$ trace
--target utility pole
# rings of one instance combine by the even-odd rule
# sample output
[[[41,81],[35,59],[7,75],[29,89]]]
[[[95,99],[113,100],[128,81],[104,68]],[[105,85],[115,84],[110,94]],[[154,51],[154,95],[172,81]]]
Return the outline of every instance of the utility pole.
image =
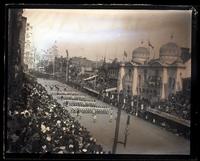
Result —
[[[69,80],[69,57],[68,50],[66,50],[66,56],[67,54],[66,60],[67,58],[66,62],[67,60],[66,65],[66,82],[70,81]]]
[[[34,70],[36,70],[36,50],[37,50],[34,46]]]
[[[55,79],[55,73],[56,69],[55,64],[55,58],[57,58],[58,54],[57,44],[56,46],[57,41],[55,41],[51,49],[53,50],[51,51],[53,55],[53,76]]]
[[[125,131],[124,145],[125,148],[126,146],[128,134],[128,127],[130,123],[130,115],[128,115],[127,120]]]
[[[55,58],[53,54],[53,76],[55,79]]]
[[[120,123],[121,109],[121,104],[119,104],[118,108],[117,117],[115,131],[114,143],[113,146],[112,153],[115,154],[116,152],[118,140],[119,129]],[[121,101],[119,100],[122,94],[122,93],[121,91],[118,95],[118,103]]]

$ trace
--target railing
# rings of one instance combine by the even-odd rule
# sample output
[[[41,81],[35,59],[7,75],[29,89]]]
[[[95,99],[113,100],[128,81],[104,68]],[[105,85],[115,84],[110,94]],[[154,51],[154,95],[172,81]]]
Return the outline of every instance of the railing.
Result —
[[[147,108],[147,111],[154,114],[161,116],[159,117],[164,117],[165,118],[173,121],[177,123],[181,124],[185,126],[190,127],[190,121],[188,120],[182,119],[168,113],[162,112],[155,109],[149,108]]]
[[[86,87],[82,87],[85,89],[96,94],[99,94],[99,92],[93,89]]]

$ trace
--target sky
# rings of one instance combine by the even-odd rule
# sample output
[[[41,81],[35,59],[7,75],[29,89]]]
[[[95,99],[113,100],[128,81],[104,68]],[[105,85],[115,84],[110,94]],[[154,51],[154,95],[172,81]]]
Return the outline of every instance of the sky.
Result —
[[[38,53],[43,54],[42,50],[46,50],[53,45],[56,40],[56,42],[58,47],[59,55],[66,56],[66,48],[69,53],[69,57],[78,56],[86,57],[92,60],[99,60],[105,57],[107,61],[112,60],[116,57],[121,61],[124,57],[124,50],[127,54],[129,60],[134,49],[141,46],[146,47],[150,49],[151,56],[155,55],[157,58],[159,54],[159,50],[162,45],[172,41],[181,47],[188,47],[191,51],[191,19],[192,11],[158,10],[123,10],[83,9],[24,9],[23,17],[27,17],[27,21],[33,27],[32,32],[32,42]],[[154,49],[150,48],[148,45],[148,40],[154,47]],[[170,38],[172,34],[174,38]]]

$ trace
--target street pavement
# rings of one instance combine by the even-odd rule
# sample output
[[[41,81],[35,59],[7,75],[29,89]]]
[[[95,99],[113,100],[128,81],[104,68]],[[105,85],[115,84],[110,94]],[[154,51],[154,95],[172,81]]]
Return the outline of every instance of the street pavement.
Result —
[[[50,80],[38,78],[37,81],[46,88],[47,92],[53,96],[63,107],[63,110],[68,110],[71,114],[74,117],[85,127],[86,127],[97,141],[98,144],[101,144],[105,151],[112,151],[116,122],[117,112],[117,108],[107,104],[85,93],[79,91],[67,85],[54,80]],[[190,141],[182,137],[167,131],[164,129],[142,119],[131,115],[130,120],[130,124],[128,127],[128,134],[126,147],[118,142],[116,154],[182,154],[186,155],[190,154]],[[128,115],[126,112],[122,111],[121,113],[119,134],[118,140],[124,142],[126,124]],[[81,107],[80,105],[72,106],[71,107],[70,102],[88,102],[95,105],[91,107]],[[76,109],[80,109],[80,113],[77,117]],[[50,86],[52,87],[56,85],[59,89],[59,91],[55,88],[51,89]],[[68,101],[68,106],[64,105],[66,100]],[[96,114],[93,114],[93,109],[96,109]],[[72,100],[68,99],[72,97]],[[66,88],[66,91],[63,90]],[[63,99],[60,97],[63,96]]]

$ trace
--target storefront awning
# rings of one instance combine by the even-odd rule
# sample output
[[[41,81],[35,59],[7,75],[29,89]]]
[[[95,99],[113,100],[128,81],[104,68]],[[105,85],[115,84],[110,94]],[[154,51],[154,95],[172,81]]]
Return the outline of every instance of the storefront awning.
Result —
[[[99,75],[95,75],[84,79],[84,81],[90,80],[98,76]]]
[[[115,88],[109,88],[104,91],[109,92],[117,90],[117,87],[113,87]]]

